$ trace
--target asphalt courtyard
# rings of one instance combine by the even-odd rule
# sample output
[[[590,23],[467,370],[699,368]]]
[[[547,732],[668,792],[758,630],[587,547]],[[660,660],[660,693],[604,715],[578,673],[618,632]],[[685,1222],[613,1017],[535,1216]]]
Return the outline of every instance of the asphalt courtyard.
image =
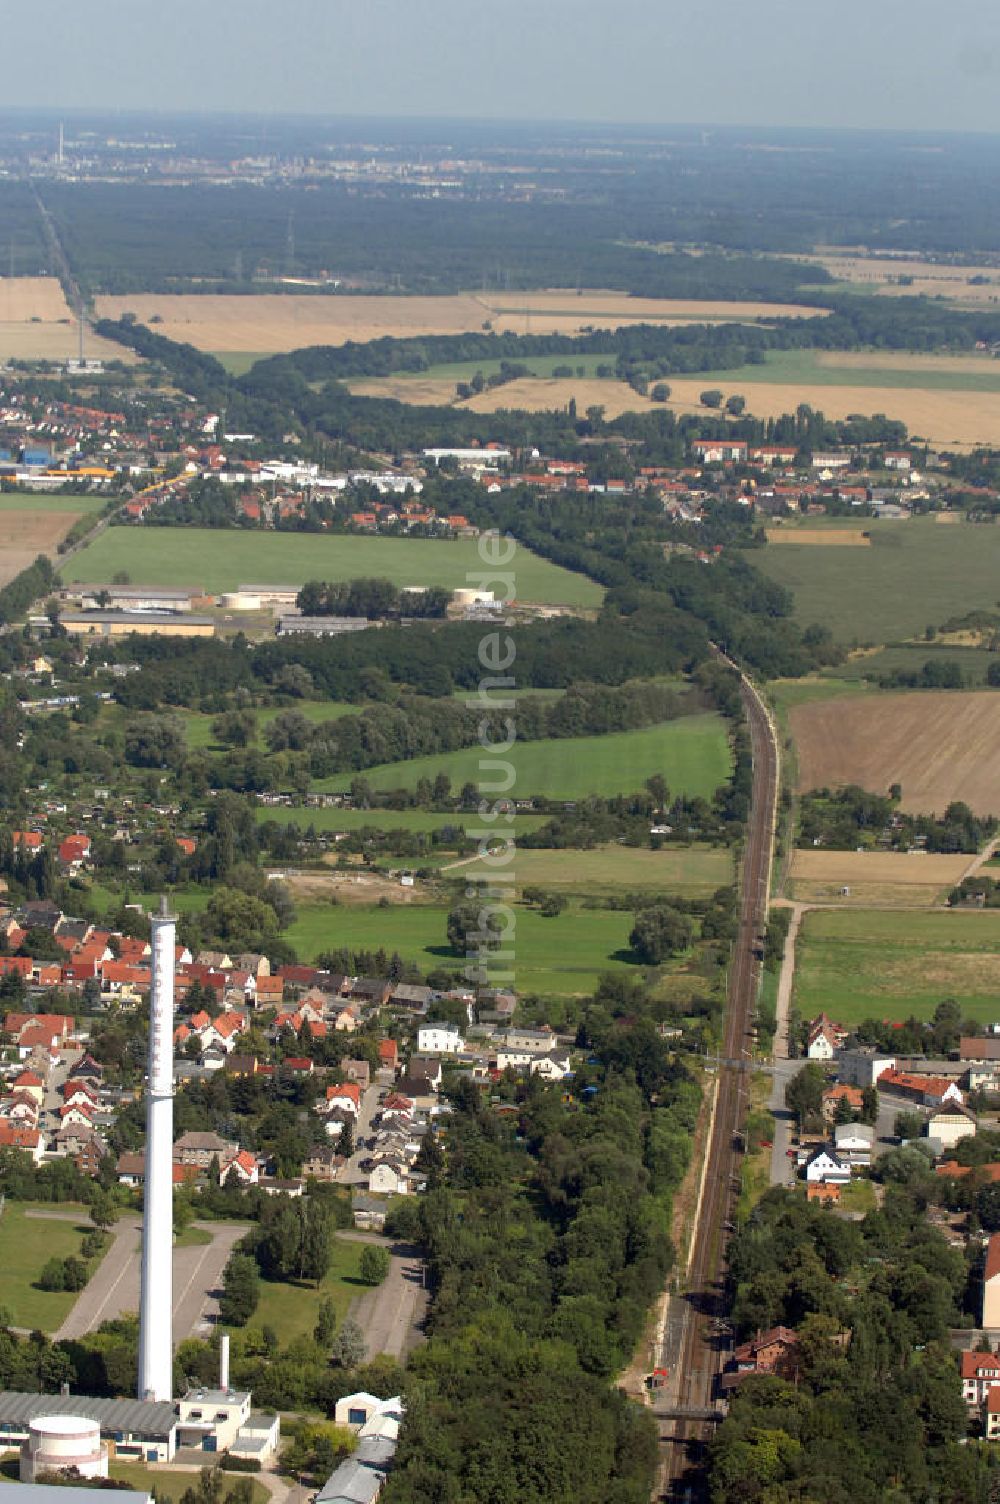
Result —
[[[172,1329],[174,1345],[191,1336],[207,1338],[217,1314],[223,1271],[233,1249],[246,1230],[246,1224],[195,1224],[211,1235],[210,1243],[173,1249],[173,1310]],[[78,1338],[97,1328],[101,1323],[139,1310],[141,1224],[137,1218],[127,1217],[116,1224],[112,1245],[54,1338]]]

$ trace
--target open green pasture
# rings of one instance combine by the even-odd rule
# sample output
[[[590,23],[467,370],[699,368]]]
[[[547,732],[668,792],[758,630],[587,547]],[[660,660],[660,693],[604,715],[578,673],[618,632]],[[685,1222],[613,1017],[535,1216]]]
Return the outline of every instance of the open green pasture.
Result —
[[[989,666],[997,661],[996,656],[987,649],[943,644],[914,642],[890,645],[875,653],[855,657],[828,671],[824,681],[828,686],[835,685],[839,693],[848,685],[853,689],[863,688],[865,680],[897,672],[920,673],[926,663],[955,665],[959,669],[968,687],[983,687],[986,683],[986,673]]]
[[[613,353],[578,355],[540,355],[528,357],[507,357],[507,363],[527,367],[531,375],[540,378],[551,378],[556,369],[569,367],[574,376],[594,377],[599,366],[614,367],[616,358]],[[436,379],[441,380],[451,379],[457,382],[468,382],[479,372],[488,377],[499,373],[502,361],[498,358],[494,359],[438,363],[418,372],[400,372],[393,375],[393,380],[405,379],[408,375],[418,380]]]
[[[904,520],[871,520],[871,548],[770,545],[752,555],[754,565],[793,593],[796,617],[804,625],[826,625],[840,643],[890,643],[921,634],[925,627],[974,610],[994,608],[1000,593],[1000,525],[964,523],[940,527],[931,516]]]
[[[613,845],[586,850],[517,849],[509,866],[519,890],[532,885],[589,894],[615,890],[636,891],[647,889],[662,892],[680,891],[688,895],[710,893],[734,881],[733,856],[726,848],[668,846],[658,851]],[[488,870],[486,864],[477,860],[452,870],[468,878],[480,877]]]
[[[601,910],[585,910],[573,903],[562,914],[548,919],[520,905],[516,909],[516,927],[512,942],[514,961],[498,963],[516,974],[513,983],[519,991],[560,994],[590,993],[603,971],[635,968],[628,955],[628,936],[634,922],[632,913]],[[424,972],[440,967],[459,968],[464,962],[451,951],[446,934],[448,904],[422,905],[300,907],[298,920],[284,933],[304,960],[322,951],[344,947],[352,950],[385,948],[416,964]]]
[[[100,511],[108,502],[108,497],[94,494],[57,494],[20,490],[0,492],[0,512],[11,511],[21,512],[34,511],[43,514],[55,513],[88,514]]]
[[[254,1314],[248,1324],[248,1331],[270,1326],[278,1333],[283,1345],[312,1333],[318,1318],[320,1304],[327,1299],[333,1302],[339,1328],[353,1299],[368,1289],[359,1278],[360,1259],[365,1245],[333,1237],[330,1267],[318,1287],[312,1283],[281,1282],[264,1279],[260,1281],[260,1299]]]
[[[247,373],[258,361],[270,358],[274,352],[219,351],[210,352],[231,376],[239,377]]]
[[[937,1004],[947,997],[958,1000],[964,1014],[984,1022],[1000,1018],[1000,911],[839,911],[811,911],[804,916],[796,948],[794,1004],[802,1016],[812,1018],[822,1011],[849,1025],[870,1017],[900,1021],[909,1016],[929,1018]]]
[[[823,362],[821,351],[808,349],[766,351],[763,364],[751,364],[735,369],[699,374],[699,379],[724,385],[727,391],[738,391],[740,382],[839,386],[981,392],[1000,392],[1000,363],[983,360],[983,370],[926,368],[902,362],[897,368],[875,365],[834,365]]]
[[[313,723],[317,724],[358,713],[363,707],[349,702],[297,700],[292,704],[285,706],[270,706],[254,710],[257,722],[256,744],[264,745],[263,732],[278,716],[290,711],[300,713]],[[211,728],[218,716],[172,707],[171,712],[184,721],[188,746],[193,749],[210,749],[219,747]]]
[[[422,833],[448,826],[478,829],[482,823],[477,814],[466,812],[447,814],[418,809],[395,810],[382,808],[363,809],[315,808],[307,806],[261,806],[256,810],[258,822],[275,821],[281,824],[294,824],[304,829],[313,826],[317,832],[352,832],[366,827]],[[516,834],[535,830],[549,819],[547,815],[517,813],[508,827]]]
[[[49,1205],[34,1207],[7,1199],[0,1217],[0,1302],[10,1314],[11,1325],[50,1332],[57,1330],[78,1299],[75,1292],[48,1292],[38,1289],[34,1283],[47,1259],[78,1255],[82,1236],[93,1229],[86,1208],[67,1205]],[[65,1218],[28,1214],[39,1211],[68,1213]]]
[[[184,1470],[172,1465],[170,1470],[134,1462],[112,1459],[109,1464],[109,1477],[140,1493],[153,1494],[160,1504],[179,1504],[185,1492],[189,1490],[197,1494],[201,1476],[200,1469]],[[253,1504],[266,1504],[271,1495],[259,1480],[252,1478]],[[242,1475],[226,1474],[223,1479],[223,1496]],[[206,1453],[205,1466],[212,1466],[212,1458]]]
[[[369,768],[363,775],[374,789],[413,788],[420,779],[446,772],[455,788],[471,782],[485,787],[500,784],[505,775],[489,763],[510,764],[516,772],[512,784],[494,791],[516,798],[539,796],[573,800],[591,795],[608,796],[640,790],[649,777],[661,773],[673,794],[708,797],[728,778],[732,763],[725,721],[715,713],[704,713],[637,730],[598,736],[517,742],[507,754],[490,759],[477,747]],[[348,789],[356,774],[344,773],[316,783],[317,790],[336,792]]]
[[[166,587],[199,587],[210,592],[230,591],[243,583],[300,586],[309,580],[340,581],[372,576],[391,579],[397,586],[476,587],[491,570],[481,559],[477,540],[465,538],[449,540],[287,533],[239,529],[159,528],[144,526],[109,528],[64,566],[66,580],[101,583],[124,571],[133,584]],[[519,602],[589,607],[600,606],[604,590],[588,578],[556,566],[521,545],[507,569],[514,574]],[[491,588],[485,577],[481,588]]]

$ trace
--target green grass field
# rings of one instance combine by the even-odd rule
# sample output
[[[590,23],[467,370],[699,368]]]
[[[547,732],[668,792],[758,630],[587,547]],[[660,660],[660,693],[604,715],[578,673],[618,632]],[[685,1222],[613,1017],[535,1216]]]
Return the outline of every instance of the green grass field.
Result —
[[[803,624],[827,625],[840,643],[890,643],[922,634],[924,628],[979,608],[994,608],[1000,593],[1000,526],[985,524],[937,525],[931,516],[903,521],[871,521],[872,545],[870,549],[812,546],[770,545],[752,556],[754,565],[793,593],[797,619]]]
[[[841,692],[847,687],[863,688],[866,679],[899,671],[906,673],[919,673],[927,662],[953,664],[959,668],[968,687],[981,687],[985,685],[987,668],[997,657],[987,649],[926,643],[906,643],[889,646],[877,652],[853,658],[829,671],[823,682]]]
[[[713,712],[682,718],[648,728],[602,736],[517,742],[506,757],[517,771],[510,797],[541,796],[575,800],[591,794],[602,796],[638,791],[652,774],[663,774],[672,793],[709,797],[729,776],[731,761],[725,720]],[[466,784],[499,782],[502,775],[492,768],[480,768],[481,750],[475,747],[369,768],[363,774],[374,789],[413,788],[419,779],[446,772],[456,788]],[[317,790],[332,792],[347,790],[355,774],[344,773],[316,783]]]
[[[813,911],[805,915],[796,948],[794,1004],[804,1018],[813,1018],[821,1011],[848,1025],[870,1017],[900,1021],[908,1017],[929,1018],[937,1004],[945,998],[957,998],[964,1014],[984,1022],[1000,1018],[997,982],[1000,977],[1000,911],[951,912],[845,911]]]
[[[111,527],[65,566],[65,580],[93,583],[111,580],[118,571],[127,573],[132,583],[165,587],[193,586],[212,592],[234,589],[242,582],[297,586],[311,580],[341,581],[368,576],[390,578],[396,585],[465,587],[487,573],[475,539],[446,540],[342,536],[189,528]],[[604,590],[586,577],[567,571],[519,546],[509,568],[515,575],[518,600],[528,603],[599,607]]]
[[[278,1333],[283,1346],[297,1338],[313,1332],[322,1300],[330,1298],[336,1310],[338,1325],[342,1322],[354,1297],[364,1293],[367,1288],[358,1277],[361,1255],[365,1245],[334,1238],[330,1269],[318,1286],[261,1280],[259,1304],[246,1329],[251,1330],[270,1325]]]
[[[49,1332],[57,1330],[78,1299],[75,1292],[48,1292],[37,1289],[34,1284],[44,1263],[51,1257],[63,1258],[78,1254],[82,1236],[92,1229],[85,1208],[65,1205],[35,1208],[8,1199],[0,1216],[0,1303],[9,1311],[12,1325]],[[28,1216],[30,1210],[68,1212],[73,1220]]]
[[[136,1462],[112,1460],[109,1464],[109,1478],[127,1484],[134,1490],[144,1493],[154,1493],[160,1504],[179,1504],[184,1492],[189,1489],[197,1493],[200,1477],[200,1470],[167,1470],[156,1467],[148,1467]],[[253,1478],[252,1483],[254,1504],[266,1504],[271,1496],[262,1483]],[[236,1481],[247,1475],[232,1473],[223,1474],[223,1496],[227,1493]],[[215,1459],[206,1453],[205,1466],[212,1466]]]
[[[77,495],[45,494],[28,491],[5,492],[0,493],[0,512],[11,511],[23,512],[27,510],[43,513],[63,513],[88,514],[100,511],[108,502],[108,496],[86,494]]]
[[[983,371],[927,369],[903,365],[891,368],[827,365],[820,360],[822,352],[804,349],[765,352],[765,363],[749,365],[734,370],[699,373],[699,379],[722,386],[729,392],[738,391],[740,382],[840,386],[854,386],[980,392],[1000,392],[1000,363],[983,360]]]
[[[319,832],[355,831],[364,827],[401,830],[420,833],[436,830],[446,825],[479,828],[481,822],[477,815],[468,813],[448,815],[417,809],[392,810],[388,809],[350,810],[301,806],[280,807],[257,807],[256,814],[259,822],[273,820],[283,824],[292,823],[305,828],[311,825]],[[544,824],[549,817],[541,814],[516,814],[510,826],[506,827],[516,833],[531,831]]]
[[[258,361],[270,358],[272,352],[218,351],[210,352],[231,376],[238,377],[244,375]]]
[[[707,894],[733,881],[733,855],[725,848],[695,847],[667,847],[659,851],[612,846],[591,850],[524,849],[517,851],[511,866],[516,875],[518,889],[531,885],[590,894],[615,890],[637,891],[644,889],[691,894]],[[485,864],[476,861],[453,870],[471,879],[485,871]]]
[[[567,355],[541,355],[528,358],[516,357],[509,363],[527,366],[532,375],[539,378],[551,378],[555,369],[569,366],[574,376],[595,377],[597,366],[610,366],[613,370],[616,356],[606,354]],[[393,381],[410,376],[417,380],[438,379],[450,379],[456,382],[468,382],[480,370],[485,377],[499,373],[501,363],[500,358],[491,360],[438,363],[418,372],[400,373],[393,377]]]
[[[600,974],[609,970],[638,970],[627,957],[628,937],[634,921],[631,912],[585,910],[572,903],[563,914],[549,919],[520,906],[516,910],[516,932],[513,939],[514,961],[500,963],[515,973],[513,984],[520,992],[578,994],[591,992]],[[424,972],[443,966],[456,970],[464,962],[449,949],[446,933],[448,905],[394,905],[390,907],[330,906],[300,907],[298,920],[284,933],[304,960],[323,950],[344,947],[355,949],[384,947],[417,964]]]

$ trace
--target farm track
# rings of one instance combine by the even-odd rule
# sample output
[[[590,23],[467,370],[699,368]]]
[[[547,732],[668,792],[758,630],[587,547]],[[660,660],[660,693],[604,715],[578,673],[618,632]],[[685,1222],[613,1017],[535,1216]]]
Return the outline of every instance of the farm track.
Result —
[[[680,1500],[704,1496],[703,1448],[714,1422],[703,1418],[715,1410],[717,1381],[726,1359],[726,1346],[712,1332],[722,1310],[726,1225],[731,1221],[739,1193],[739,1152],[736,1146],[748,1088],[753,1016],[761,968],[754,951],[767,915],[777,799],[779,756],[775,727],[755,687],[743,675],[741,692],[751,737],[754,779],[741,879],[739,927],[728,978],[728,998],[715,1109],[702,1194],[688,1274],[683,1327],[675,1373],[677,1402],[672,1413],[660,1415],[661,1448],[664,1453],[664,1498]]]

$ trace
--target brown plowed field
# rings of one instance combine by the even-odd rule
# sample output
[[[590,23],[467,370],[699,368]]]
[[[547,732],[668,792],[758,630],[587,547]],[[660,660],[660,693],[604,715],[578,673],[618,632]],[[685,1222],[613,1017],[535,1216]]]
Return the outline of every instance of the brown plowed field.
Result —
[[[28,507],[0,512],[0,534],[4,538],[0,550],[0,586],[5,585],[31,564],[40,553],[54,555],[58,544],[83,513],[70,511],[41,512]]]
[[[902,787],[902,807],[910,812],[941,813],[951,800],[964,800],[977,814],[1000,814],[1000,693],[918,692],[818,701],[792,708],[788,719],[798,752],[798,790],[855,783],[873,792],[885,792],[897,781]]]

